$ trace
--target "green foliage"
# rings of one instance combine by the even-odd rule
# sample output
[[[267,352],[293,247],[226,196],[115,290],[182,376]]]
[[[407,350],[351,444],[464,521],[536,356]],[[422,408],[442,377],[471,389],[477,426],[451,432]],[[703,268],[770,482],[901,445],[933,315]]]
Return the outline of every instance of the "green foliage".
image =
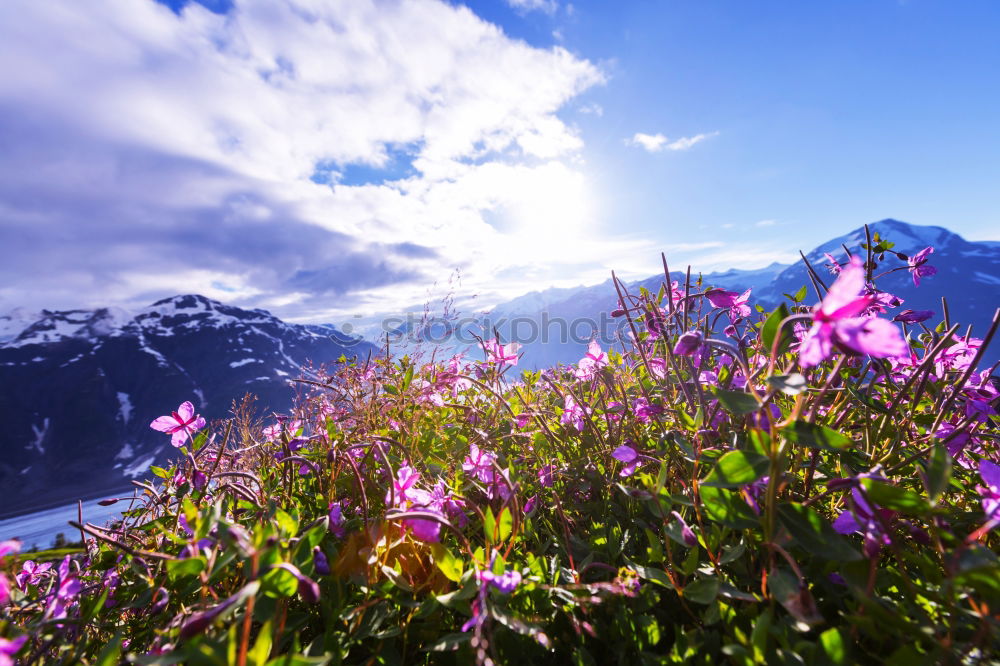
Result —
[[[798,367],[794,319],[809,319],[803,290],[775,311],[732,322],[739,344],[709,342],[697,363],[672,353],[678,335],[727,317],[690,284],[687,306],[665,286],[657,294],[623,295],[642,347],[608,354],[598,365],[525,373],[514,383],[509,362],[481,361],[376,358],[314,379],[286,425],[264,431],[241,411],[212,437],[202,437],[170,469],[151,468],[154,480],[116,527],[89,530],[87,548],[31,554],[31,558],[56,564],[68,557],[65,578],[54,567],[18,590],[0,611],[0,638],[30,637],[17,656],[26,663],[99,664],[353,664],[553,663],[717,664],[976,663],[999,651],[1000,571],[997,536],[983,516],[978,461],[996,457],[997,418],[987,389],[967,390],[965,368],[930,364],[895,367],[861,357],[839,357],[815,368]],[[82,591],[61,610],[53,604],[61,585],[77,581]],[[961,429],[963,448],[936,435],[943,424]],[[8,555],[0,566],[9,580],[28,556]],[[926,354],[937,342],[929,328],[912,346]],[[873,254],[890,253],[891,243],[875,238]],[[671,314],[660,303],[675,298]]]

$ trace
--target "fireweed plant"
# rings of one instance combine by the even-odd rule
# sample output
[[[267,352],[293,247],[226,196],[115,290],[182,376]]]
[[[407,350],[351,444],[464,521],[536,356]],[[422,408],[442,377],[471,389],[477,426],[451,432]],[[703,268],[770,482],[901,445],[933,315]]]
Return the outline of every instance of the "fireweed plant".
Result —
[[[667,277],[659,293],[630,293],[614,280],[626,337],[608,349],[595,341],[577,365],[515,375],[518,349],[495,339],[482,341],[484,361],[369,358],[306,381],[295,413],[257,424],[244,408],[228,421],[207,426],[188,402],[151,424],[178,446],[179,460],[129,498],[121,520],[106,527],[73,522],[86,541],[81,549],[20,554],[17,541],[0,544],[0,664],[382,664],[443,663],[705,664],[994,663],[1000,647],[998,392],[990,368],[977,367],[1000,321],[977,337],[947,319],[932,325],[933,313],[899,309],[902,301],[876,287],[886,272],[909,271],[914,282],[933,278],[929,248],[909,258],[875,235],[864,247],[865,256],[829,257],[828,271],[808,265],[814,298],[804,288],[771,313],[752,306],[752,296]]]

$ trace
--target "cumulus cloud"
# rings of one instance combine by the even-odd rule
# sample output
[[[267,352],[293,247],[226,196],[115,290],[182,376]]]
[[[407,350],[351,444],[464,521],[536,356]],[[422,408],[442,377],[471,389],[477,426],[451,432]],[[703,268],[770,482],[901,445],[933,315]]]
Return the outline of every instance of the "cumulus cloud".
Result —
[[[18,304],[55,307],[141,302],[182,291],[196,291],[248,305],[273,303],[280,314],[301,319],[376,303],[385,311],[417,297],[427,281],[463,266],[469,285],[494,289],[491,276],[528,260],[514,252],[497,252],[529,237],[555,237],[571,228],[585,231],[593,211],[579,205],[588,188],[578,156],[583,140],[556,115],[570,100],[605,78],[595,65],[560,48],[538,49],[509,37],[465,8],[440,1],[314,3],[306,0],[239,0],[224,14],[191,3],[178,13],[150,0],[51,1],[9,0],[0,4],[0,146],[0,244],[7,250],[0,271],[0,309]],[[377,175],[402,154],[410,167],[405,174],[351,182],[352,165]],[[531,285],[511,281],[504,286],[515,293]],[[526,8],[544,9],[553,2],[522,2]]]
[[[520,11],[541,11],[549,14],[553,14],[558,10],[559,6],[558,0],[505,0],[508,5]]]
[[[649,152],[660,152],[664,150],[675,151],[686,150],[706,139],[716,136],[720,133],[716,132],[698,134],[691,137],[684,137],[671,141],[664,135],[660,133],[654,134],[636,133],[629,139],[624,140],[627,145],[643,148]]]

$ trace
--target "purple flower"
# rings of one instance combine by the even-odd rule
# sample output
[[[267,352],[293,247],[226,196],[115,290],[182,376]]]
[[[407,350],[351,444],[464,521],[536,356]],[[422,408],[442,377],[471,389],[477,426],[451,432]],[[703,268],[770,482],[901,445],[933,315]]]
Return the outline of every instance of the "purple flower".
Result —
[[[492,483],[494,476],[494,471],[493,466],[496,459],[496,455],[481,449],[474,443],[470,445],[470,452],[464,460],[462,466],[465,473],[485,483]]]
[[[900,306],[904,301],[900,298],[888,292],[879,291],[871,287],[866,287],[865,291],[873,298],[872,304],[864,314],[880,314],[885,312],[887,308],[895,308]]]
[[[742,487],[742,493],[746,502],[757,515],[761,514],[760,501],[770,481],[770,476],[766,476]]]
[[[643,397],[639,397],[634,402],[633,407],[636,418],[640,423],[647,424],[663,412],[663,406],[652,404]]]
[[[186,401],[168,416],[161,416],[151,422],[150,427],[157,431],[172,435],[171,444],[175,447],[180,447],[199,430],[205,427],[206,423],[205,418],[195,414],[194,407],[190,401]]]
[[[279,440],[284,435],[291,436],[299,430],[301,426],[301,421],[296,419],[291,421],[287,416],[279,416],[275,424],[265,427],[262,434],[267,440],[272,441]]]
[[[480,580],[485,582],[491,585],[503,594],[510,594],[519,586],[522,580],[521,574],[516,571],[506,571],[500,574],[494,574],[490,571],[482,571],[480,574]]]
[[[22,544],[18,539],[5,540],[7,541],[0,542],[0,559],[9,554],[20,552]]]
[[[50,596],[44,614],[46,618],[60,619],[66,617],[68,608],[76,601],[81,589],[81,584],[76,574],[71,572],[70,562],[71,558],[67,555],[58,568],[58,581],[55,592]]]
[[[828,253],[823,253],[828,262],[825,266],[832,274],[837,275],[841,272],[841,267],[840,265],[834,256]]]
[[[966,428],[956,432],[956,425],[954,422],[944,421],[934,433],[933,437],[937,439],[948,440],[945,444],[946,448],[951,456],[957,459],[962,457],[963,452],[968,445],[973,442],[979,443],[977,439],[972,437]]]
[[[12,658],[21,648],[28,639],[28,635],[24,635],[10,640],[0,637],[0,666],[14,666],[15,662]]]
[[[345,520],[343,514],[341,505],[339,501],[334,501],[329,504],[328,513],[328,527],[333,534],[339,538],[345,537],[345,530],[344,526]]]
[[[393,481],[393,491],[386,494],[385,503],[390,504],[394,496],[395,502],[397,506],[402,505],[413,497],[411,489],[421,475],[406,463],[397,470],[397,477]]]
[[[600,369],[608,364],[608,359],[607,355],[601,348],[596,340],[592,340],[589,344],[588,351],[585,355],[578,363],[575,375],[578,379],[587,380],[592,378]]]
[[[892,321],[904,323],[920,323],[934,316],[934,311],[928,310],[914,310],[908,309],[902,311],[895,316],[894,316]]]
[[[680,526],[682,538],[685,544],[690,547],[694,547],[699,543],[696,535],[683,518],[678,511],[672,511],[671,513],[675,518]]]
[[[433,506],[444,511],[448,518],[457,522],[459,527],[464,527],[468,522],[468,518],[464,511],[465,507],[465,501],[451,492],[442,480],[438,480],[431,492]]]
[[[510,343],[506,345],[501,344],[496,338],[485,342],[485,349],[487,357],[486,362],[496,364],[501,370],[506,366],[516,366],[518,361],[518,355],[519,345],[516,343]]]
[[[981,502],[988,526],[986,530],[991,530],[1000,524],[1000,466],[988,460],[981,460],[979,468],[979,473],[984,485],[977,488],[982,496]]]
[[[23,563],[21,572],[15,575],[15,580],[19,589],[24,593],[29,585],[35,585],[40,579],[43,573],[51,569],[53,565],[49,562],[38,564],[31,560],[28,560]]]
[[[799,349],[799,360],[803,367],[815,366],[832,355],[834,346],[848,352],[871,355],[879,358],[896,357],[907,353],[908,347],[898,328],[887,320],[857,316],[870,307],[873,297],[863,294],[865,274],[861,259],[855,256],[842,271],[821,302],[813,310],[813,325],[804,336]]]
[[[692,356],[701,349],[704,339],[704,334],[699,330],[692,330],[684,333],[680,335],[673,349],[673,354],[681,356]]]
[[[627,445],[621,445],[612,453],[612,457],[624,464],[619,476],[627,477],[634,473],[639,461],[639,454],[635,449]]]
[[[832,524],[833,529],[840,534],[862,533],[864,538],[864,551],[866,556],[871,558],[877,555],[882,546],[892,543],[889,535],[885,533],[882,525],[883,521],[887,523],[895,516],[895,512],[871,505],[858,487],[853,487],[851,498],[852,508],[842,512]]]
[[[913,280],[914,286],[920,286],[920,278],[932,276],[937,273],[937,269],[927,264],[929,254],[933,253],[934,248],[929,246],[908,258],[909,270]]]
[[[706,296],[713,306],[717,308],[728,308],[731,320],[735,320],[749,316],[751,312],[748,302],[752,288],[740,294],[719,288],[713,288],[706,291]]]
[[[565,398],[565,404],[563,412],[560,417],[560,423],[565,426],[569,425],[573,425],[578,432],[582,432],[584,428],[585,418],[586,414],[589,414],[591,410],[580,406],[572,397],[567,395]]]
[[[763,430],[770,430],[771,424],[774,421],[780,420],[782,413],[779,407],[772,402],[767,405],[764,409],[753,412],[749,415],[750,424],[755,428]]]
[[[476,579],[479,584],[479,592],[471,604],[472,616],[460,629],[464,632],[474,629],[479,629],[487,617],[485,610],[486,597],[491,586],[504,594],[510,594],[520,585],[522,578],[520,573],[516,571],[505,571],[499,574],[493,573],[492,569],[497,556],[495,551],[486,570],[476,570]]]
[[[327,556],[319,546],[315,546],[313,549],[313,559],[316,572],[321,575],[329,575],[331,571],[330,568]]]
[[[539,469],[538,474],[539,481],[542,486],[549,488],[553,486],[553,475],[556,470],[555,465],[544,465]]]

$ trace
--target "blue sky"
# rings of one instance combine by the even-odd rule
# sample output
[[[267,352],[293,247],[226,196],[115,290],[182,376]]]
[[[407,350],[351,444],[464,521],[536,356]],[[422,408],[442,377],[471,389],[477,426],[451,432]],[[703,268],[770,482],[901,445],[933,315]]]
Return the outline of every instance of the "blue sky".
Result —
[[[674,264],[709,270],[795,260],[796,252],[884,216],[948,227],[973,240],[1000,238],[1000,91],[1000,5],[990,1],[879,0],[626,2],[543,0],[439,1],[173,0],[7,1],[0,10],[0,117],[0,244],[8,250],[0,274],[0,308],[139,307],[163,296],[192,291],[299,320],[327,321],[417,307],[458,268],[462,297],[477,293],[480,307],[535,289],[604,281],[612,268],[631,278],[656,272],[661,249]]]

